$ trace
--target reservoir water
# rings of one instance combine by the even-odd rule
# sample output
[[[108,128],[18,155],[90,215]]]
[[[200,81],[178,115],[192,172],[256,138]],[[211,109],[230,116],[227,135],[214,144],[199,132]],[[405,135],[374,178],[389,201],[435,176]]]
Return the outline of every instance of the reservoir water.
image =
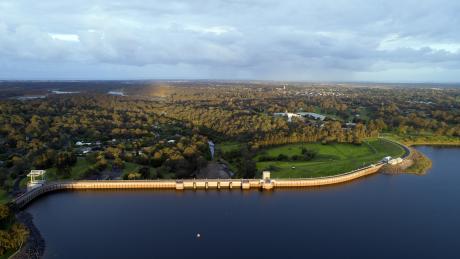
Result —
[[[345,184],[319,188],[299,189],[279,189],[271,192],[245,191],[177,191],[87,192],[64,192],[45,196],[26,208],[32,215],[46,242],[45,258],[319,258],[460,258],[460,148],[418,147],[433,160],[433,169],[425,176],[409,175],[388,175],[378,174]]]

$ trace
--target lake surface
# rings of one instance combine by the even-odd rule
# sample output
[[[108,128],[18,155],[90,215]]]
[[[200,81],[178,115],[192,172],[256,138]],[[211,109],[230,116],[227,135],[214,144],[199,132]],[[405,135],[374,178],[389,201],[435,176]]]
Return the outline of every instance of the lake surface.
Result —
[[[406,175],[391,176],[379,174],[345,184],[319,188],[299,189],[280,189],[270,192],[246,191],[194,191],[70,192],[66,192],[45,196],[27,208],[46,241],[45,258],[280,258],[460,258],[460,148],[447,148],[418,147],[433,160],[434,167],[426,176]]]

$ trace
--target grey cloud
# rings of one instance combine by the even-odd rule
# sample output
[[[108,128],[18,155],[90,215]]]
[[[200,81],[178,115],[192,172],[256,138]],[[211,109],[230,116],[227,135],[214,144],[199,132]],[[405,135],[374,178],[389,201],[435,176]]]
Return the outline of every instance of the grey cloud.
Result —
[[[0,59],[2,59],[0,77],[14,77],[18,71],[3,64],[7,62],[33,68],[37,62],[46,62],[50,71],[41,71],[51,78],[64,66],[82,71],[90,67],[90,77],[98,77],[98,71],[120,70],[121,75],[125,72],[126,77],[146,77],[150,74],[154,78],[159,76],[186,77],[236,78],[241,77],[275,79],[314,79],[318,71],[347,80],[362,72],[385,72],[385,70],[411,67],[415,70],[431,68],[448,70],[451,76],[448,80],[459,80],[455,75],[460,69],[460,3],[454,0],[396,1],[340,0],[312,1],[234,0],[158,1],[134,0],[127,2],[105,0],[93,1],[87,0],[71,1],[45,0],[31,4],[30,0],[3,0],[0,5]],[[77,36],[79,41],[69,41],[64,37],[52,38],[52,34]],[[393,34],[391,48],[382,48],[382,42]],[[70,77],[74,76],[70,68],[66,73]],[[442,50],[443,45],[455,47]]]

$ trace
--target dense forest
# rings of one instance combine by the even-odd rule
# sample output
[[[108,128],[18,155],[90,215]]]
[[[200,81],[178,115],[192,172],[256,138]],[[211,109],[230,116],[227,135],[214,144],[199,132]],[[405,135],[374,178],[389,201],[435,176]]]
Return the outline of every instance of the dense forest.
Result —
[[[72,167],[79,163],[89,164],[79,178],[97,177],[107,170],[124,170],[120,177],[127,179],[187,178],[192,177],[211,160],[208,141],[219,143],[229,141],[242,143],[242,150],[230,155],[231,159],[237,158],[237,177],[252,177],[254,168],[250,158],[253,151],[267,146],[303,142],[319,142],[326,143],[339,142],[359,144],[367,137],[375,137],[384,132],[399,135],[420,135],[460,137],[460,90],[433,88],[364,87],[311,85],[285,85],[273,83],[218,83],[214,82],[162,83],[148,84],[144,82],[130,86],[118,85],[112,89],[109,83],[101,84],[100,88],[82,87],[78,84],[60,89],[76,91],[65,94],[53,94],[45,86],[33,87],[33,94],[44,95],[37,98],[16,98],[9,95],[27,92],[27,87],[9,87],[8,98],[0,99],[0,182],[8,191],[19,187],[19,182],[30,169],[54,169],[58,178],[72,177]],[[290,122],[284,116],[274,116],[274,113],[285,112],[313,112],[327,116],[324,120],[294,117]],[[105,92],[111,90],[122,91],[124,96],[109,95]],[[133,164],[140,165],[135,169],[125,169]]]

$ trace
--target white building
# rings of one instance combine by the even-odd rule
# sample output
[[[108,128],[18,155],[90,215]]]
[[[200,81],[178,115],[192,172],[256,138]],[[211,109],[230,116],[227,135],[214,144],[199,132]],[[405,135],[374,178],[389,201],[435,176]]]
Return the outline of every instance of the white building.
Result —
[[[322,121],[327,117],[325,116],[320,114],[308,112],[304,112],[290,113],[286,111],[287,112],[281,113],[274,113],[274,116],[281,116],[288,117],[288,122],[290,122],[292,121],[292,117],[305,117],[312,118],[316,120],[320,120]]]
[[[307,117],[312,118],[316,120],[321,120],[321,121],[325,119],[327,117],[325,116],[320,114],[309,112],[297,112],[299,113],[295,113],[303,117]]]
[[[92,143],[91,142],[87,142],[77,141],[76,144],[78,146],[91,145]]]
[[[390,159],[392,160],[388,161],[388,164],[393,165],[395,165],[401,163],[403,160],[400,158],[396,158],[394,159]]]
[[[44,170],[31,170],[29,174],[27,174],[27,177],[30,178],[30,179],[27,185],[27,190],[29,191],[36,188],[43,186],[45,182],[45,175],[46,171]]]
[[[279,116],[288,117],[288,122],[291,122],[292,121],[292,117],[300,117],[302,116],[296,113],[290,113],[286,111],[287,112],[281,113],[274,113],[274,116]]]
[[[86,154],[92,151],[92,148],[89,147],[85,147],[81,149],[81,153],[84,154]]]
[[[387,163],[393,158],[391,156],[387,156],[383,158],[382,161],[383,162]]]
[[[387,156],[382,159],[382,162],[392,165],[395,165],[401,163],[403,161],[402,158],[392,158],[391,156]]]

